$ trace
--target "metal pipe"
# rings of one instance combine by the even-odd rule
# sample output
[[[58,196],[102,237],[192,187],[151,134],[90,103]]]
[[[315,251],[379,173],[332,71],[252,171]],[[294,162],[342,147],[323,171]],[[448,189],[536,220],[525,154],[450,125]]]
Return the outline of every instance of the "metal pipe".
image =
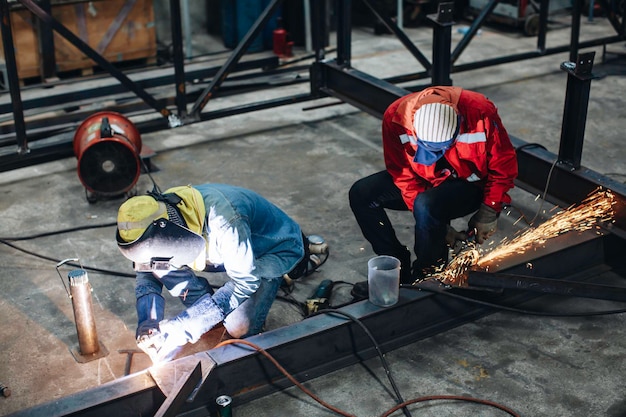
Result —
[[[191,21],[190,16],[190,9],[188,0],[182,0],[181,4],[182,8],[182,25],[184,30],[185,48],[186,55],[187,59],[193,59],[193,54]]]
[[[89,282],[87,271],[80,269],[69,271],[68,276],[70,291],[70,295],[74,312],[80,352],[81,355],[91,355],[96,353],[100,350],[93,311],[91,294],[92,288]]]
[[[311,29],[312,31],[311,16],[311,11],[310,0],[303,0],[303,4],[305,39],[305,49],[308,53],[313,51]]]

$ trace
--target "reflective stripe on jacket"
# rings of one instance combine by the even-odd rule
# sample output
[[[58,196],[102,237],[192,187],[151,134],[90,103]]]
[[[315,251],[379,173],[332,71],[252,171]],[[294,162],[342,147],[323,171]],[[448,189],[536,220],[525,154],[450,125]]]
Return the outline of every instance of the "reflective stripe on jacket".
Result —
[[[514,180],[517,175],[517,161],[515,151],[493,103],[481,94],[456,87],[432,87],[419,92],[406,95],[393,102],[383,115],[382,132],[385,165],[400,190],[409,209],[413,210],[414,200],[419,193],[436,186],[452,175],[458,178],[477,183],[483,187],[484,191],[483,203],[500,212],[503,204],[511,203],[507,193],[514,185]],[[422,105],[434,102],[446,103],[453,106],[461,117],[461,124],[458,138],[454,145],[446,151],[444,157],[452,169],[436,169],[436,164],[428,166],[413,162],[417,146],[417,140],[413,126],[413,114]]]

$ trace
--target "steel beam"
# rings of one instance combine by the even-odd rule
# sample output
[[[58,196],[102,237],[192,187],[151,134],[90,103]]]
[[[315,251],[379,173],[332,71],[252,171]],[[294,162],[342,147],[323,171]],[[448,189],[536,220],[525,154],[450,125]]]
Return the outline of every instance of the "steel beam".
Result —
[[[384,353],[448,330],[497,311],[493,306],[479,303],[492,303],[505,306],[514,306],[538,297],[537,293],[507,290],[501,292],[454,289],[449,290],[436,286],[401,288],[399,303],[387,308],[377,307],[367,301],[361,301],[339,309],[337,313],[329,312],[304,319],[300,322],[245,339],[268,352],[291,374],[301,382],[326,374],[376,356],[377,352],[370,339],[353,319],[358,320],[368,328]],[[215,366],[190,401],[177,403],[180,416],[203,416],[215,411],[215,398],[221,395],[230,395],[239,405],[293,385],[267,358],[246,346],[232,344],[213,349],[196,355],[207,354]],[[599,236],[593,231],[581,234],[563,235],[555,239],[553,244],[509,260],[502,272],[513,274],[530,274],[527,265],[532,260],[532,275],[584,282],[611,268],[618,270],[624,267],[623,253],[626,248],[626,242],[611,234]],[[153,415],[167,402],[167,396],[150,375],[153,371],[148,370],[121,378],[95,388],[12,414],[11,417],[37,417],[84,416],[88,417]],[[159,369],[160,375],[181,375],[180,368],[189,366],[186,357],[165,365],[173,369]]]
[[[622,287],[600,284],[577,282],[515,274],[492,273],[481,271],[468,271],[467,287],[477,287],[501,290],[506,289],[515,289],[535,292],[543,294],[551,294],[567,296],[626,302],[626,288]]]

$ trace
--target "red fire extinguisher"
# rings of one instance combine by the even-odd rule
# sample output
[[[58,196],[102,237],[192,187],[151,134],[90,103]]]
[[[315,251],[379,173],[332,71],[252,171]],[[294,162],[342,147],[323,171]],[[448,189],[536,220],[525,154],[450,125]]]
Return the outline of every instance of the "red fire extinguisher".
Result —
[[[277,28],[273,32],[273,51],[277,56],[282,57],[292,57],[292,50],[293,42],[287,42],[288,35],[287,31],[282,27],[282,20],[279,16],[277,19]]]

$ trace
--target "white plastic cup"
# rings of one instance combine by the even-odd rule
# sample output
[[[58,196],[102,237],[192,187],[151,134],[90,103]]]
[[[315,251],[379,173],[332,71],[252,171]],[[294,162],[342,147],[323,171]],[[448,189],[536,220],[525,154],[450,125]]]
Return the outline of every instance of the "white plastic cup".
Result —
[[[401,263],[397,258],[385,255],[372,257],[368,262],[368,289],[369,301],[373,304],[382,307],[388,307],[397,304],[399,296],[400,269]]]

